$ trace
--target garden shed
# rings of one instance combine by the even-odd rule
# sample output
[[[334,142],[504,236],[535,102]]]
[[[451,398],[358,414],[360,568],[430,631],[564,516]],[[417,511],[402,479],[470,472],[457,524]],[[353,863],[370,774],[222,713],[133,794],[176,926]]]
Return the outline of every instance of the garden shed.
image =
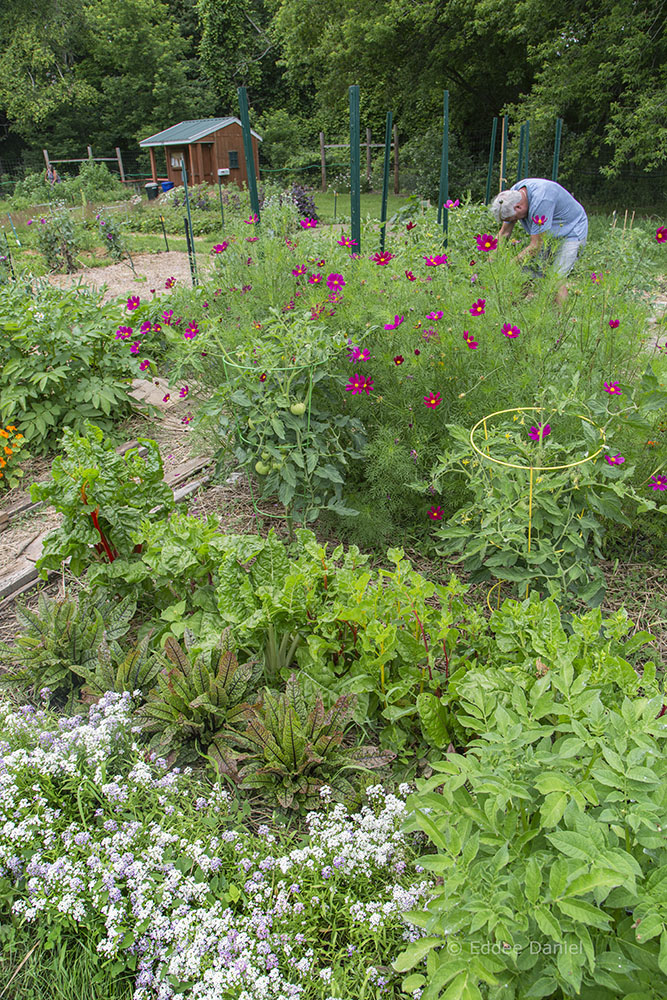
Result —
[[[182,185],[181,160],[185,162],[188,183],[192,184],[203,183],[218,183],[218,169],[223,171],[221,178],[223,184],[237,183],[238,188],[249,182],[245,159],[241,120],[232,117],[183,121],[139,142],[140,147],[149,151],[153,181],[166,180],[177,186]],[[158,178],[155,151],[156,147],[163,147],[166,161],[166,177]],[[256,177],[259,173],[259,144],[261,137],[251,129],[251,134]]]

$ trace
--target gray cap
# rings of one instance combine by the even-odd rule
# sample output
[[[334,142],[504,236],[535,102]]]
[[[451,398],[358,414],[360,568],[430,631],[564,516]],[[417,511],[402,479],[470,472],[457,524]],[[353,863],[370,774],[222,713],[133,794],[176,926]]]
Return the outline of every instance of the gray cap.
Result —
[[[506,190],[499,193],[491,204],[490,209],[495,219],[499,224],[513,217],[515,213],[516,209],[522,198],[521,192],[516,190]]]

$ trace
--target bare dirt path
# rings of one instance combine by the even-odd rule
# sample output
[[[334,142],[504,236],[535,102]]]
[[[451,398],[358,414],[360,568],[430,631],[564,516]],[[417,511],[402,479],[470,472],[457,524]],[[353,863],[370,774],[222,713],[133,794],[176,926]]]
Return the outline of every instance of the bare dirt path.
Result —
[[[62,288],[69,288],[79,285],[90,286],[100,290],[106,286],[104,301],[110,301],[117,297],[137,293],[138,285],[160,294],[165,292],[165,281],[173,276],[179,285],[190,287],[191,279],[188,257],[186,253],[174,251],[153,253],[133,254],[132,258],[136,276],[127,261],[103,267],[86,268],[69,275],[55,274],[48,277],[50,284]],[[197,256],[197,269],[203,278],[210,273],[210,263],[203,254]]]

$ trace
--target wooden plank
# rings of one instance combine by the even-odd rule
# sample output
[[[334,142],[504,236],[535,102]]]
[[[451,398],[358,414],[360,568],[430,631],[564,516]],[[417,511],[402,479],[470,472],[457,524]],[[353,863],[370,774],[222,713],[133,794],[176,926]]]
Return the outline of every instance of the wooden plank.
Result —
[[[211,456],[205,457],[199,457],[191,459],[171,472],[164,476],[164,480],[169,486],[173,487],[183,482],[185,479],[207,467],[212,461]]]

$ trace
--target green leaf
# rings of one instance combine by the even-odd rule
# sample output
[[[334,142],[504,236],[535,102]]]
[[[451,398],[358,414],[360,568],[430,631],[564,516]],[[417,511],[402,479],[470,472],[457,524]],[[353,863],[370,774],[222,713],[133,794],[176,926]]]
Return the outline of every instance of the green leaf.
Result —
[[[419,962],[433,949],[442,945],[442,939],[438,937],[423,937],[414,942],[410,943],[406,949],[398,955],[396,959],[391,963],[395,971],[399,973],[407,971],[411,969]]]

